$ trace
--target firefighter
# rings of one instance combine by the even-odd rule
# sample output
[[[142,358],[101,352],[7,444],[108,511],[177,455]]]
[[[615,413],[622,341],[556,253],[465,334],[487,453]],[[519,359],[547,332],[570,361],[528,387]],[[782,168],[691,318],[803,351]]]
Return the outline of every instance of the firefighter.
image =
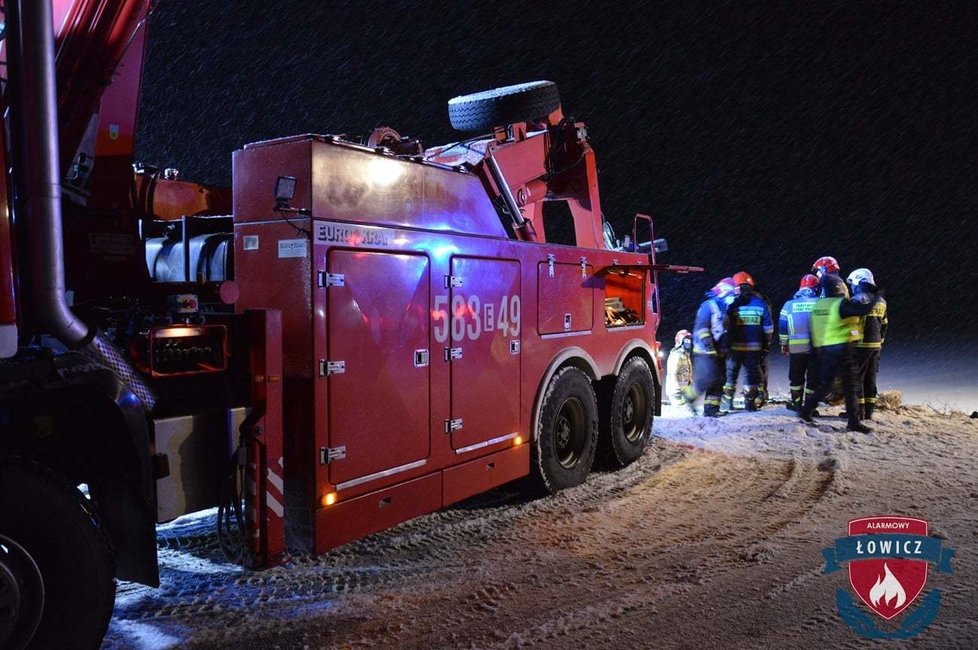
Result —
[[[881,351],[888,326],[886,301],[880,297],[870,312],[862,317],[862,337],[855,345],[855,353],[859,379],[862,387],[862,418],[868,420],[872,419],[877,399],[877,376]],[[861,268],[853,271],[846,280],[853,295],[853,300],[862,303],[870,302],[875,292],[875,278],[869,269]]]
[[[811,312],[818,298],[819,280],[815,275],[806,274],[801,279],[798,291],[784,305],[780,311],[778,328],[781,353],[789,356],[789,382],[790,400],[788,406],[790,410],[797,411],[801,408],[804,397],[813,392],[817,381],[816,356],[812,351],[810,339],[810,320]]]
[[[692,351],[692,335],[689,330],[683,329],[676,333],[674,348],[670,351],[667,361],[666,386],[666,394],[670,404],[682,406],[685,402],[681,391],[692,383],[692,364],[690,356]]]
[[[746,378],[743,388],[745,407],[748,411],[756,411],[760,405],[760,393],[763,387],[763,375],[762,364],[764,355],[769,351],[771,338],[773,334],[773,323],[770,309],[765,301],[754,292],[755,281],[747,272],[740,272],[732,276],[737,294],[727,309],[728,333],[728,353],[726,363],[726,382],[723,387],[723,406],[730,408],[741,368],[745,370]]]
[[[866,302],[858,302],[848,299],[846,285],[836,274],[823,274],[820,282],[824,296],[816,302],[812,312],[810,324],[812,345],[818,355],[819,381],[816,390],[808,395],[798,415],[806,423],[814,424],[813,413],[817,404],[830,393],[835,375],[842,374],[849,430],[866,433],[872,430],[860,422],[858,405],[861,394],[861,386],[858,381],[854,344],[862,337],[860,330],[860,317],[870,313],[880,298],[873,286]]]
[[[682,395],[690,411],[695,414],[695,401],[699,396],[704,395],[703,416],[716,417],[720,415],[720,397],[724,375],[724,362],[726,350],[726,326],[725,317],[727,301],[733,291],[733,286],[721,279],[706,295],[697,312],[694,324],[692,359],[693,382],[682,391]]]

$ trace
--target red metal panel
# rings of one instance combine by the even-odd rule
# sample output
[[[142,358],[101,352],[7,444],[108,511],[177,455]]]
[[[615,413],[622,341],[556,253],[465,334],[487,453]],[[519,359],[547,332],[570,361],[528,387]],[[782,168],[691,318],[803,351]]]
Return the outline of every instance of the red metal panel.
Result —
[[[556,263],[541,262],[538,267],[537,279],[538,283],[538,330],[540,334],[552,334],[591,330],[593,326],[593,266],[588,263],[584,274],[580,264]]]
[[[253,489],[246,492],[246,506],[253,562],[256,567],[267,567],[278,563],[285,554],[284,509],[283,416],[282,409],[282,326],[281,313],[276,310],[249,310],[247,314],[251,336],[250,362],[252,374],[252,415],[246,420],[248,480]]]
[[[454,256],[451,263],[452,281],[461,284],[450,291],[451,331],[451,347],[461,350],[461,357],[451,361],[451,419],[462,420],[461,428],[452,433],[452,447],[456,450],[486,441],[517,433],[519,429],[520,385],[520,348],[522,312],[520,285],[520,265],[517,261],[484,259]]]
[[[441,507],[441,473],[435,473],[386,489],[377,491],[321,509],[316,514],[316,532],[314,553],[322,553],[338,546],[392,526],[417,516],[437,510]]]
[[[328,254],[327,266],[329,273],[343,275],[343,285],[328,288],[327,346],[329,363],[344,363],[343,371],[328,376],[329,448],[345,447],[345,458],[330,464],[329,481],[335,485],[403,466],[427,458],[430,448],[429,361],[417,357],[429,354],[430,314],[429,260],[423,255],[341,250],[333,249]]]
[[[64,13],[57,36],[57,68],[60,145],[60,163],[63,170],[70,165],[106,87],[116,73],[116,64],[127,54],[128,68],[118,71],[128,77],[134,74],[135,89],[138,93],[138,83],[141,67],[137,59],[142,55],[142,38],[135,34],[150,5],[149,0],[77,0],[61,3],[56,9],[55,18]],[[138,102],[129,106],[128,114],[120,116],[120,136],[123,121],[127,128],[134,126]]]
[[[273,190],[277,176],[293,176],[297,181],[295,195],[290,202],[292,208],[310,210],[315,218],[426,229],[444,232],[462,232],[505,239],[506,233],[478,178],[474,175],[438,166],[426,165],[382,154],[360,146],[328,140],[326,136],[299,136],[249,145],[233,154],[235,223],[275,218]],[[340,241],[345,235],[331,232],[327,241]]]
[[[522,444],[445,470],[443,480],[443,505],[446,506],[529,474],[530,445]]]

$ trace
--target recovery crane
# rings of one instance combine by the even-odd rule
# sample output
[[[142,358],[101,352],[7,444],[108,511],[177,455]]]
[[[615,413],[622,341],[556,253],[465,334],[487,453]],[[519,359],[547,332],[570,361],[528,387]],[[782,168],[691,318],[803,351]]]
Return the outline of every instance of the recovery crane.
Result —
[[[0,192],[0,647],[97,648],[110,620],[117,579],[158,585],[155,524],[216,506],[218,535],[228,556],[255,569],[280,563],[287,549],[317,554],[532,473],[552,492],[583,483],[597,458],[623,466],[645,451],[661,395],[655,335],[660,316],[657,271],[692,269],[655,264],[655,249],[633,244],[645,234],[654,242],[650,219],[638,214],[628,246],[620,243],[602,218],[595,160],[585,125],[563,114],[555,83],[538,81],[450,99],[451,124],[474,137],[433,149],[384,127],[358,142],[312,133],[247,144],[233,154],[232,189],[186,182],[176,171],[134,164],[134,138],[150,0],[3,0],[3,77]]]

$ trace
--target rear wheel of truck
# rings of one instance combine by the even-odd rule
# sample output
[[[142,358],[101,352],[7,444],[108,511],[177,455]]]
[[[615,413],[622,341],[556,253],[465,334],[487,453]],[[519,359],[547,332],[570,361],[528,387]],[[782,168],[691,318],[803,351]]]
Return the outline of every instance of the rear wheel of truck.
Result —
[[[536,121],[546,117],[560,106],[559,92],[555,83],[548,81],[534,81],[456,97],[448,101],[449,116],[452,127],[460,131],[486,130],[498,126],[527,121]]]
[[[90,502],[77,490],[53,472],[32,464],[0,460],[0,617],[0,648],[28,647],[70,649],[98,648],[109,623],[115,596],[114,563],[107,537]]]
[[[637,460],[644,452],[652,431],[655,388],[653,377],[647,363],[641,357],[633,357],[624,364],[612,387],[601,400],[600,435],[600,448],[602,457],[612,465],[623,467]]]
[[[598,414],[596,400],[589,377],[578,368],[569,367],[560,370],[552,378],[546,390],[540,413],[539,432],[535,447],[535,460],[537,469],[546,489],[551,493],[583,483],[593,464],[598,436]]]

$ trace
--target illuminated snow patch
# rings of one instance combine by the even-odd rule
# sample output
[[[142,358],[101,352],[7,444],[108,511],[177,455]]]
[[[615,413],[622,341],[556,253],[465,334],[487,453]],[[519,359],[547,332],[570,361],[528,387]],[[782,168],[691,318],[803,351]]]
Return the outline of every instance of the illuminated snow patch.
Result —
[[[112,630],[126,637],[126,647],[135,650],[163,650],[177,647],[181,643],[181,639],[166,633],[147,623],[134,621],[113,621],[111,625]]]

